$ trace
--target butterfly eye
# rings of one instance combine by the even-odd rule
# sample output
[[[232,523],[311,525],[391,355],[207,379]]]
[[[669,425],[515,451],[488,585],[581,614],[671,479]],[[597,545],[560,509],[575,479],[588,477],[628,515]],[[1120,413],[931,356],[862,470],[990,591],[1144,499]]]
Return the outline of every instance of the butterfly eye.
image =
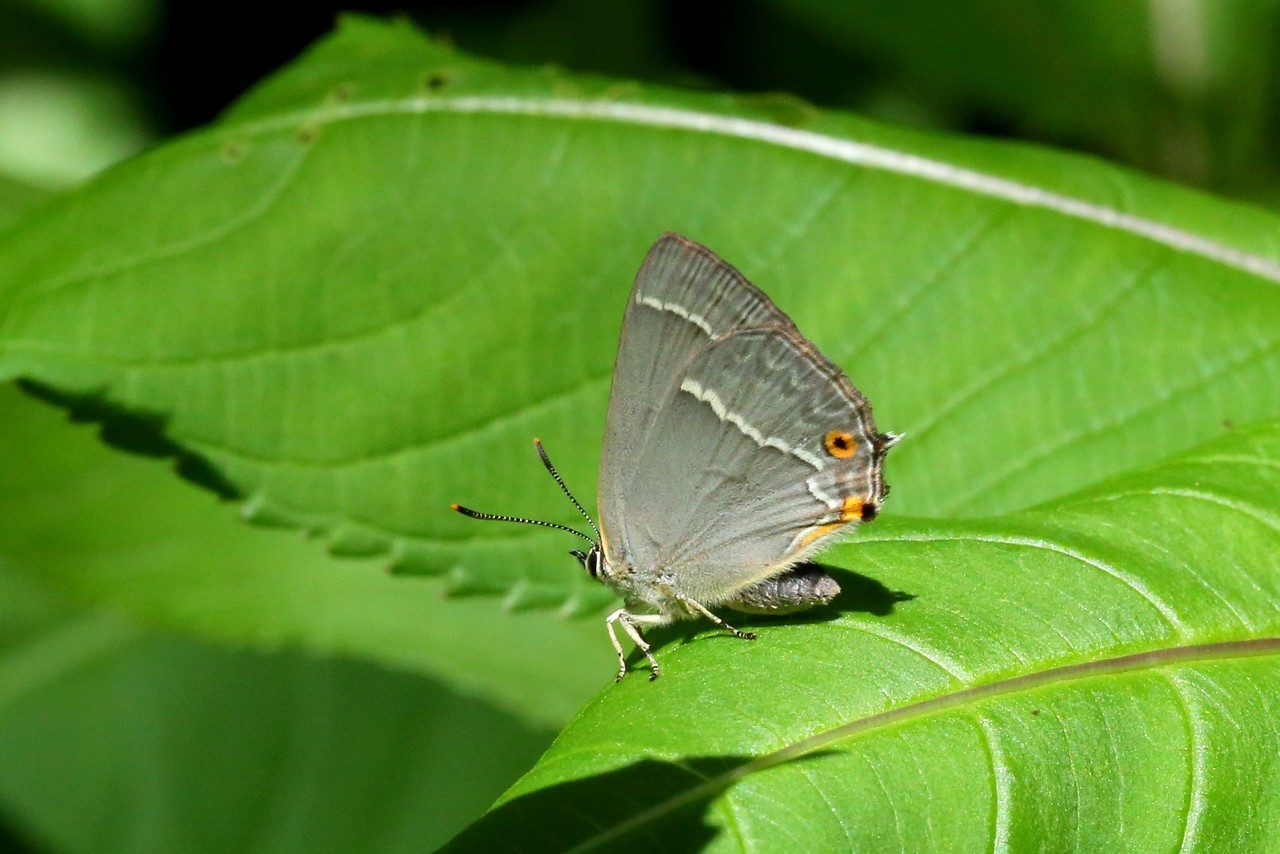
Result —
[[[602,555],[601,551],[597,546],[593,546],[586,554],[578,550],[571,550],[571,554],[579,560],[592,578],[597,579],[600,577],[602,568]]]
[[[855,453],[855,444],[853,435],[846,431],[832,430],[825,434],[823,441],[824,448],[831,456],[841,459],[847,459]]]

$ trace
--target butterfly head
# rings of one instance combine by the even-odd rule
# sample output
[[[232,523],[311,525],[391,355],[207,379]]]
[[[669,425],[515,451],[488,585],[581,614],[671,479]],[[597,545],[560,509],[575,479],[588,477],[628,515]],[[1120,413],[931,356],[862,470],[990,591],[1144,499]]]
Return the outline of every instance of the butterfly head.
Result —
[[[580,550],[571,550],[571,554],[578,559],[590,576],[596,580],[602,580],[610,576],[608,564],[605,560],[603,550],[600,544],[594,542],[590,549],[585,553]]]

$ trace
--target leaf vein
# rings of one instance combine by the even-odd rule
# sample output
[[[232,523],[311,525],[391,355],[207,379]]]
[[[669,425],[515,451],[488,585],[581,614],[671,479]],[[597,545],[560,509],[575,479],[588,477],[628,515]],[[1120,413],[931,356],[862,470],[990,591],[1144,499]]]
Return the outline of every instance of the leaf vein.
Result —
[[[1185,636],[1190,632],[1174,609],[1164,601],[1139,578],[1100,559],[1090,557],[1084,553],[1069,546],[1046,539],[1022,536],[972,533],[963,536],[915,534],[901,535],[895,539],[926,542],[982,542],[1023,547],[1046,551],[1067,557],[1099,571],[1126,586],[1155,609],[1167,622]]]
[[[1206,781],[1205,758],[1203,753],[1204,737],[1199,730],[1198,718],[1192,709],[1189,697],[1189,689],[1182,677],[1176,673],[1169,673],[1164,675],[1173,689],[1176,705],[1183,718],[1189,764],[1189,784],[1186,788],[1186,799],[1184,807],[1180,851],[1191,852],[1198,849],[1199,827],[1206,808]]]
[[[286,169],[281,170],[278,179],[266,188],[255,201],[234,217],[220,221],[215,225],[181,239],[140,254],[117,259],[99,266],[86,269],[76,269],[39,282],[35,285],[14,295],[8,319],[13,319],[16,313],[13,309],[28,301],[68,287],[101,281],[105,277],[121,273],[140,265],[174,257],[208,245],[240,231],[266,216],[296,178],[312,149],[303,145],[298,156]]]
[[[1010,830],[1012,823],[1011,812],[1012,794],[1010,789],[1012,774],[1002,748],[987,716],[978,711],[976,715],[979,728],[983,735],[983,741],[992,773],[992,806],[993,820],[992,851],[1009,851]]]
[[[1075,325],[1062,327],[1056,334],[1038,337],[1034,346],[1021,352],[1014,358],[1000,360],[992,369],[979,375],[938,406],[930,409],[926,417],[911,428],[912,440],[917,441],[946,419],[952,412],[1004,381],[1016,377],[1031,367],[1081,339],[1089,331],[1096,328],[1115,310],[1150,281],[1161,265],[1154,263],[1139,271],[1125,282],[1114,289]]]
[[[813,154],[827,159],[922,180],[1025,207],[1038,208],[1117,231],[1128,233],[1280,284],[1280,262],[1171,225],[1033,185],[895,149],[758,120],[680,108],[616,101],[518,96],[417,97],[346,104],[325,111],[322,118],[329,123],[396,114],[488,114],[572,120],[592,120],[736,138]],[[266,134],[294,128],[300,119],[297,113],[245,124],[238,129],[248,134]]]
[[[1074,432],[1065,434],[1057,441],[1044,445],[1040,449],[1016,458],[1010,457],[1014,464],[998,471],[993,468],[994,475],[985,479],[975,478],[969,490],[954,490],[955,500],[949,505],[953,508],[963,507],[973,501],[975,496],[1000,489],[1000,485],[1024,473],[1044,459],[1059,456],[1065,449],[1103,434],[1121,430],[1126,424],[1154,411],[1172,400],[1189,398],[1189,393],[1208,386],[1227,372],[1244,367],[1272,354],[1276,350],[1277,340],[1271,340],[1212,366],[1191,381],[1173,386],[1155,395],[1146,402],[1124,411],[1117,411],[1104,421]]]
[[[888,630],[881,625],[862,623],[840,621],[833,624],[839,627],[864,633],[901,647],[928,662],[961,684],[968,685],[973,683],[973,676],[961,665],[938,650],[930,647],[920,641],[899,633]]]

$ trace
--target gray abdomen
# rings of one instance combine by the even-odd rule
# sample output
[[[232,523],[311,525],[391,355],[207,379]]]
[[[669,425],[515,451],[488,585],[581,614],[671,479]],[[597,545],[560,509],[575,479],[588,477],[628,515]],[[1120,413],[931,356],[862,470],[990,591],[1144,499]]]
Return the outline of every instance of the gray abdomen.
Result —
[[[803,564],[781,574],[761,581],[738,592],[733,599],[727,600],[723,604],[735,610],[749,613],[782,614],[794,612],[829,603],[839,594],[841,589],[836,580],[820,568],[811,564]]]

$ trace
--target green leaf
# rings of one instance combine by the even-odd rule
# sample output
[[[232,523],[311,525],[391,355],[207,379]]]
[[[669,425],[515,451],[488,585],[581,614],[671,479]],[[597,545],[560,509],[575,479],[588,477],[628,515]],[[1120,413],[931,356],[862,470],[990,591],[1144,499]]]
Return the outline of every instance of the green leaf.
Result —
[[[425,678],[336,658],[324,660],[295,652],[260,653],[233,651],[142,628],[107,613],[71,607],[0,563],[0,802],[32,837],[61,852],[422,851],[444,842],[484,808],[545,746],[549,735],[529,729],[513,717]]]
[[[946,516],[991,514],[1029,506],[1220,434],[1223,424],[1273,416],[1275,404],[1256,390],[1280,373],[1280,267],[1271,254],[1275,218],[1172,188],[1090,161],[1026,149],[902,133],[834,114],[786,112],[804,127],[774,125],[767,104],[491,65],[425,41],[409,28],[355,19],[232,109],[224,122],[118,167],[24,222],[0,242],[0,375],[34,378],[82,414],[137,415],[243,495],[250,518],[323,532],[337,554],[386,554],[401,572],[448,574],[452,589],[503,592],[515,602],[590,611],[608,598],[564,557],[564,534],[479,525],[447,512],[450,501],[573,523],[572,511],[541,472],[527,440],[541,434],[572,487],[590,493],[618,325],[629,281],[648,244],[664,229],[677,229],[711,245],[762,285],[875,402],[882,426],[909,434],[890,462],[894,514]]]
[[[5,476],[0,482],[0,560],[59,600],[109,606],[142,622],[269,650],[299,646],[323,656],[354,656],[432,676],[467,694],[480,695],[537,726],[560,726],[610,676],[612,656],[599,624],[510,612],[494,599],[447,600],[437,579],[389,577],[381,561],[333,560],[292,532],[255,529],[238,523],[230,509],[173,478],[165,462],[120,454],[103,447],[86,427],[68,427],[59,412],[27,398],[12,387],[0,386],[0,459],[5,460]]]
[[[0,175],[0,229],[7,227],[12,223],[18,221],[26,212],[51,198],[51,193],[5,175]]]
[[[857,565],[900,594],[888,615],[867,612],[878,598],[846,594],[831,614],[807,624],[763,627],[755,644],[715,635],[660,650],[666,673],[656,684],[633,678],[598,697],[483,821],[455,841],[451,850],[490,850],[502,839],[519,839],[530,851],[629,847],[725,850],[1271,850],[1280,821],[1280,733],[1274,725],[1280,703],[1280,422],[1251,428],[1042,508],[991,519],[878,523],[874,534],[835,553],[840,565]]]
[[[164,464],[103,449],[86,428],[67,429],[60,413],[0,386],[0,454],[7,461],[0,496],[0,810],[58,851],[417,850],[442,842],[476,816],[549,741],[545,726],[558,726],[609,673],[611,657],[594,626],[503,613],[493,600],[443,601],[436,582],[390,578],[366,562],[334,563],[286,532],[263,532],[230,523],[212,500],[173,479]],[[253,643],[264,651],[233,651],[141,626],[121,610],[160,624]],[[349,659],[353,655],[384,661],[388,669]],[[108,602],[111,611],[78,606],[82,601]],[[501,710],[465,694],[494,698]]]

